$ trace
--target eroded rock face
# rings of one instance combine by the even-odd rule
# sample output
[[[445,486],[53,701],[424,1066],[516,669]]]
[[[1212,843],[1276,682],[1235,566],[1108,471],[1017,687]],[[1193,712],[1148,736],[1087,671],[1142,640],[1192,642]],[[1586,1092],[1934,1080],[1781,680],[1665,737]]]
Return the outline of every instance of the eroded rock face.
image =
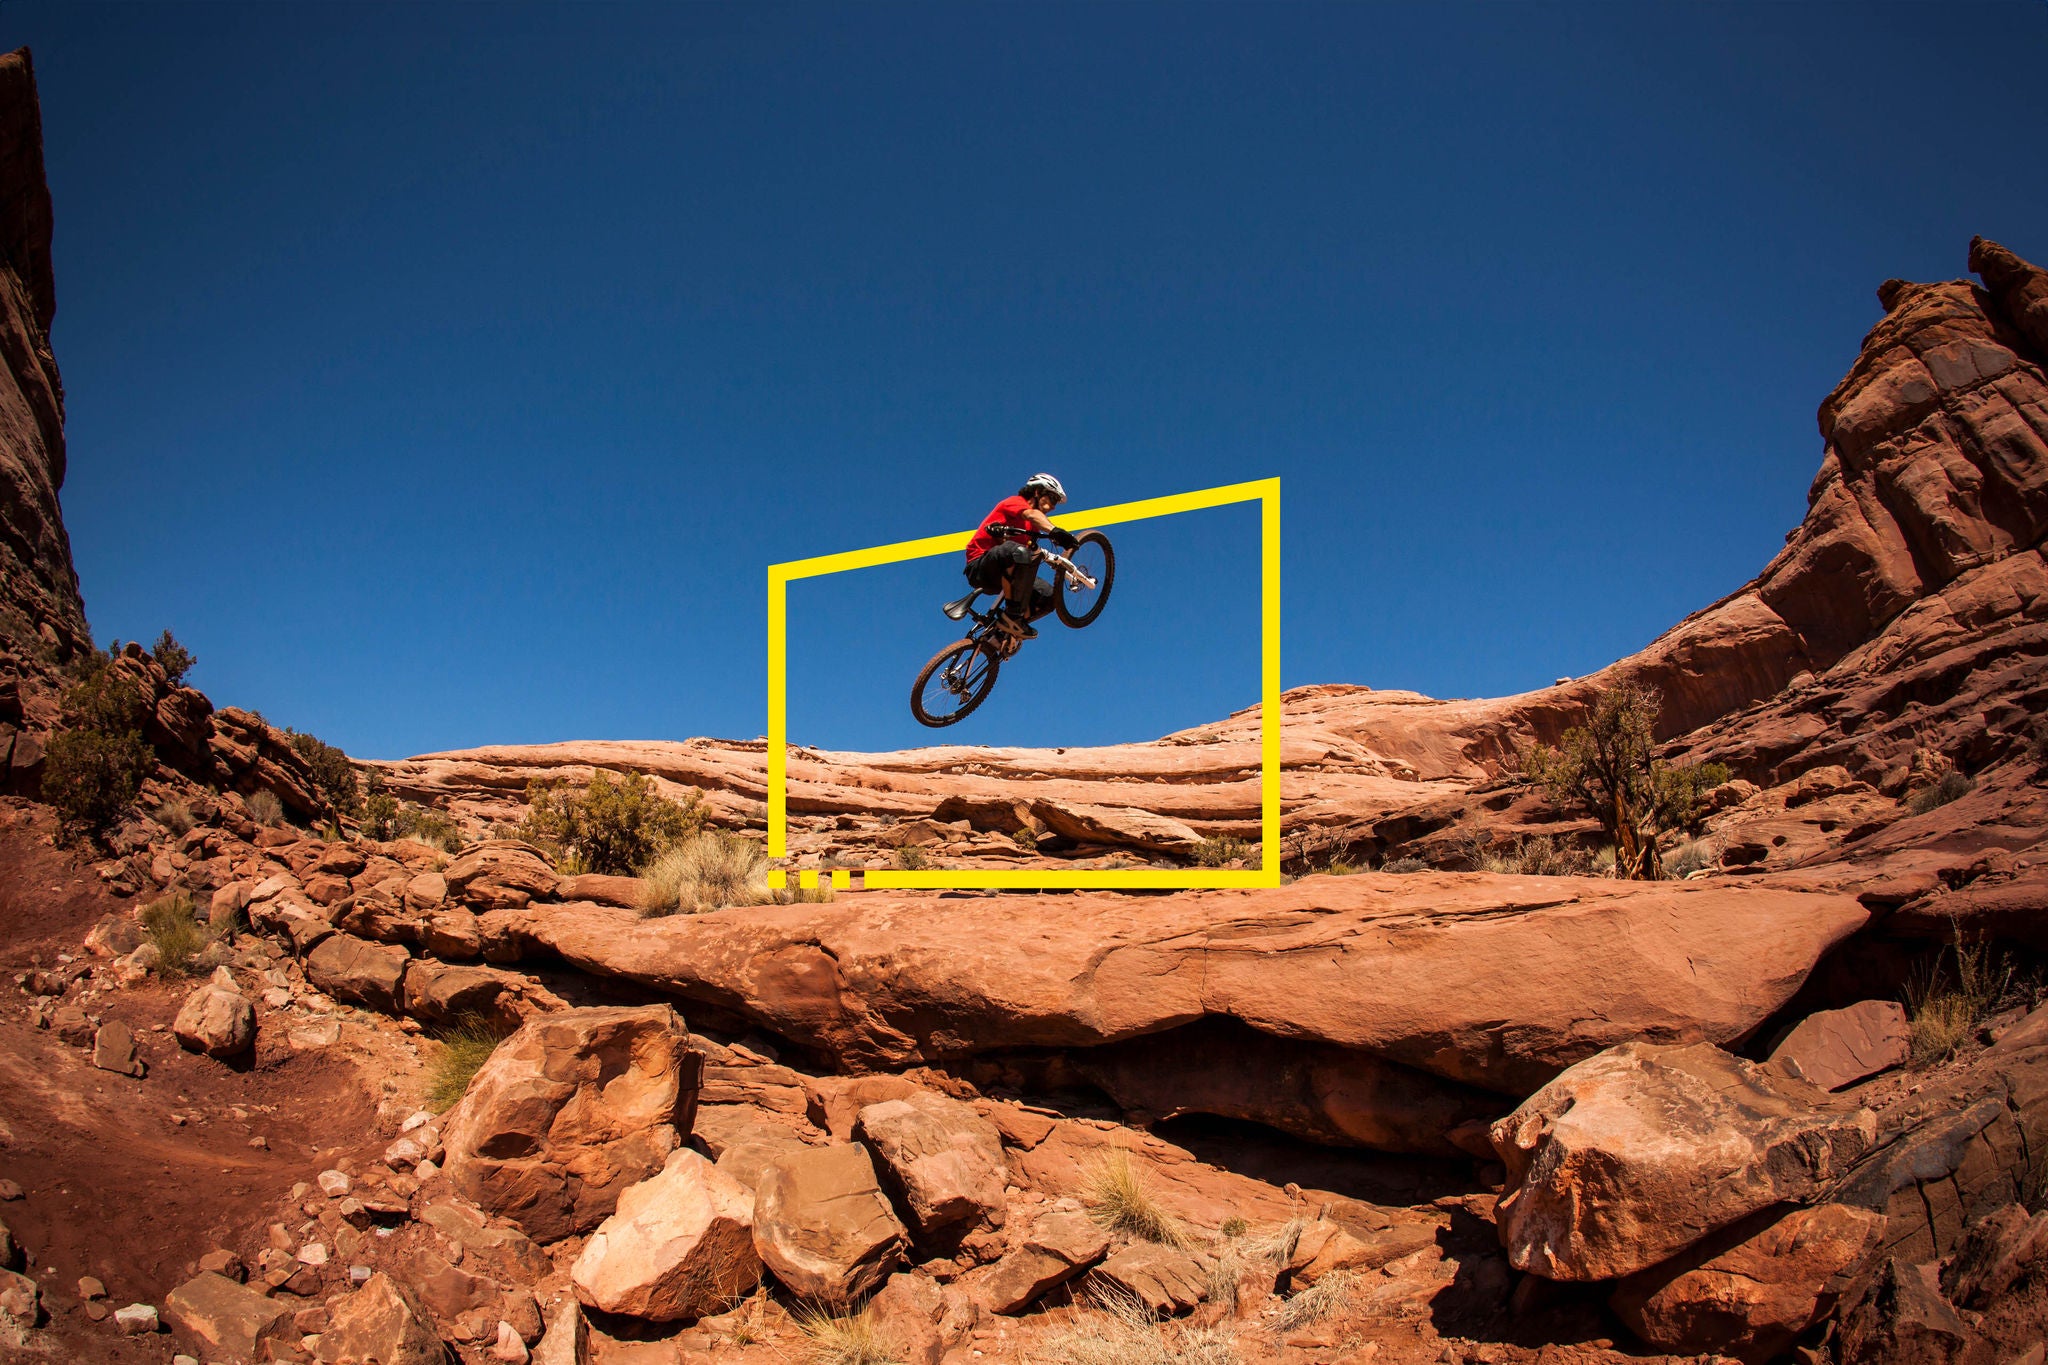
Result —
[[[442,873],[447,895],[478,910],[515,909],[526,905],[535,898],[553,895],[559,880],[539,851],[524,843],[510,840],[488,840],[468,846]]]
[[[1882,1215],[1837,1203],[1764,1212],[1709,1238],[1674,1259],[1631,1276],[1617,1288],[1611,1304],[1630,1329],[1648,1343],[1670,1353],[1731,1355],[1754,1365],[1785,1354],[1799,1335],[1831,1311],[1844,1287],[1878,1247],[1884,1223]]]
[[[575,1262],[570,1276],[578,1299],[590,1307],[656,1322],[693,1318],[719,1311],[752,1290],[761,1278],[761,1263],[752,1238],[752,1193],[697,1153],[686,1149],[671,1153],[660,1173],[628,1189],[619,1199],[616,1212],[598,1227]]]
[[[515,1220],[542,1243],[592,1229],[613,1211],[623,1191],[658,1171],[689,1130],[700,1080],[701,1058],[690,1049],[682,1020],[666,1005],[631,1008],[603,1007],[568,1010],[534,1019],[504,1041],[475,1077],[444,1131],[447,1175],[456,1191],[486,1210]]]
[[[793,1153],[771,1163],[762,1174],[754,1200],[754,1238],[761,1260],[791,1292],[827,1304],[851,1303],[880,1285],[903,1258],[910,1240],[881,1188],[867,1150],[857,1144],[840,1144]]]
[[[1626,1044],[1576,1065],[1538,1092],[1491,1131],[1508,1176],[1496,1214],[1502,1242],[1514,1267],[1555,1280],[1608,1280],[1640,1271],[1772,1204],[1800,1201],[1848,1168],[1877,1136],[1872,1113],[1712,1047]]]

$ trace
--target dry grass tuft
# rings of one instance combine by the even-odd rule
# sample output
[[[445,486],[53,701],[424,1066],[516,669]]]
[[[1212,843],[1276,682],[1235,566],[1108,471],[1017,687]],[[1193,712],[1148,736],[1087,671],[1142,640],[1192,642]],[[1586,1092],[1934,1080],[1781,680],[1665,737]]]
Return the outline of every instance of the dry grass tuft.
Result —
[[[467,1015],[438,1036],[441,1046],[430,1066],[427,1104],[436,1112],[444,1112],[462,1098],[473,1078],[492,1055],[502,1038],[490,1021],[478,1015]]]
[[[2014,965],[2006,955],[1981,942],[1964,941],[1958,925],[1949,953],[1953,969],[1938,959],[1929,970],[1910,981],[1906,991],[1911,1033],[1911,1063],[1916,1066],[1933,1065],[1953,1055],[1985,1020],[2004,1006],[2017,990]]]
[[[1323,1276],[1315,1285],[1285,1301],[1269,1321],[1275,1333],[1285,1335],[1324,1320],[1342,1310],[1350,1301],[1356,1291],[1356,1279],[1352,1272],[1339,1270]]]
[[[1162,1327],[1140,1301],[1125,1292],[1105,1292],[1094,1295],[1094,1310],[1073,1310],[1064,1325],[1043,1339],[1045,1358],[1056,1365],[1238,1365],[1239,1358],[1232,1332],[1226,1327],[1198,1328],[1177,1322]]]
[[[865,1311],[848,1315],[835,1315],[823,1307],[800,1307],[793,1316],[806,1339],[803,1359],[810,1365],[898,1365],[897,1358],[888,1352],[878,1337],[872,1317]]]
[[[216,934],[210,926],[198,920],[194,903],[190,895],[181,891],[164,897],[147,906],[140,914],[140,920],[149,940],[159,953],[158,971],[165,976],[183,976],[191,974],[199,956],[215,940]]]
[[[1081,1195],[1095,1221],[1105,1229],[1180,1249],[1187,1244],[1187,1236],[1180,1222],[1159,1203],[1151,1191],[1148,1179],[1126,1151],[1118,1150],[1105,1155],[1088,1178]]]
[[[808,903],[829,903],[835,898],[831,887],[771,889],[767,884],[768,860],[764,847],[753,839],[703,830],[675,842],[643,868],[641,910],[646,916],[656,917],[679,913],[700,913],[736,905]]]
[[[196,820],[187,802],[181,799],[172,799],[160,806],[154,814],[155,821],[173,836],[181,836],[190,831],[196,824]]]
[[[283,805],[276,796],[267,790],[259,790],[245,795],[244,804],[250,818],[260,825],[275,826],[284,818]]]

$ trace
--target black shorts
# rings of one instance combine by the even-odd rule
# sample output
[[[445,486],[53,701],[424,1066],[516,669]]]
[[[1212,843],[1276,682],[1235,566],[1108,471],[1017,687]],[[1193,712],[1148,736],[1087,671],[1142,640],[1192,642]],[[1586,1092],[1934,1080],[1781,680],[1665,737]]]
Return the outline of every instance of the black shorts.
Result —
[[[983,592],[1001,593],[1007,576],[1012,568],[1032,564],[1033,551],[1027,543],[1006,539],[992,547],[980,557],[967,563],[964,572],[971,586]],[[1052,585],[1041,578],[1034,583],[1039,607],[1049,607],[1053,591]]]

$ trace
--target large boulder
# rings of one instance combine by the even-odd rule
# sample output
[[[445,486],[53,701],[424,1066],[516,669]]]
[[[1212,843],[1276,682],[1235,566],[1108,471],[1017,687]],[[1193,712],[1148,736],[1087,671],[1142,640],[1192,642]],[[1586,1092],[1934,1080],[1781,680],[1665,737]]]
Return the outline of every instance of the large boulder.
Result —
[[[167,1315],[174,1324],[206,1343],[209,1357],[236,1362],[253,1362],[259,1359],[260,1344],[268,1339],[288,1337],[293,1308],[223,1275],[206,1270],[170,1291],[165,1300]]]
[[[1555,1280],[1613,1280],[1650,1266],[1774,1203],[1803,1201],[1853,1163],[1876,1138],[1876,1120],[1869,1111],[1706,1044],[1671,1046],[1626,1043],[1572,1067],[1493,1127],[1490,1138],[1506,1167],[1505,1192],[1496,1209],[1500,1237],[1514,1267]]]
[[[851,1303],[877,1287],[902,1260],[909,1240],[881,1188],[867,1150],[858,1144],[841,1144],[790,1153],[767,1166],[754,1195],[754,1240],[762,1261],[790,1291],[800,1297],[831,1304]]]
[[[467,847],[442,873],[447,895],[480,910],[516,909],[553,895],[560,880],[537,849],[516,840],[487,840]]]
[[[1007,1176],[998,1130],[969,1105],[921,1090],[909,1098],[869,1105],[860,1109],[853,1134],[875,1157],[882,1180],[918,1236],[928,1236],[941,1229],[1001,1220]]]
[[[597,1227],[570,1272],[577,1299],[589,1307],[660,1323],[720,1312],[752,1290],[760,1280],[762,1265],[752,1240],[752,1192],[719,1170],[701,1154],[685,1149],[671,1153],[661,1172],[623,1192],[615,1213]]]
[[[1828,1090],[1836,1090],[1907,1062],[1911,1049],[1910,1025],[1904,1007],[1894,1000],[1867,1000],[1846,1008],[1822,1011],[1809,1016],[1791,1031],[1772,1053],[1769,1062],[1786,1073]]]
[[[247,1051],[255,1041],[256,1021],[253,1006],[234,983],[232,976],[223,968],[187,997],[174,1019],[173,1031],[181,1045],[190,1050],[218,1058],[236,1056]]]
[[[402,997],[402,984],[410,956],[403,946],[378,944],[346,934],[333,934],[321,940],[304,961],[307,977],[316,987],[338,999],[360,1004],[384,1013],[397,1013]]]
[[[573,1009],[533,1019],[505,1040],[479,1071],[444,1131],[445,1170],[455,1190],[480,1207],[518,1222],[543,1243],[590,1230],[612,1213],[622,1192],[658,1171],[689,1130],[700,1082],[702,1057],[690,1049],[682,1020],[666,1005]]]
[[[987,1310],[1001,1314],[1021,1313],[1047,1292],[1089,1268],[1108,1254],[1109,1234],[1085,1211],[1052,1211],[1040,1215],[1021,1244],[1004,1255],[975,1291]]]
[[[435,1365],[444,1365],[447,1356],[424,1308],[411,1290],[387,1274],[378,1271],[333,1309],[329,1328],[319,1336],[318,1359],[328,1365]]]
[[[1708,1238],[1675,1258],[1622,1280],[1610,1302],[1635,1335],[1661,1350],[1679,1354],[1732,1356],[1754,1365],[1786,1354],[1797,1337],[1832,1311],[1841,1293],[1877,1248],[1884,1224],[1883,1215],[1839,1204],[1767,1210]]]

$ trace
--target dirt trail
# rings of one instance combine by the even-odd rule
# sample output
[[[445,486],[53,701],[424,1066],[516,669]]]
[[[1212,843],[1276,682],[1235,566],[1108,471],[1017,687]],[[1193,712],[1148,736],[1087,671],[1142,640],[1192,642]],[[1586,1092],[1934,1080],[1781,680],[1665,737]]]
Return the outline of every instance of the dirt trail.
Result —
[[[139,1301],[158,1305],[205,1251],[217,1245],[235,1245],[300,1181],[309,1180],[373,1126],[376,1109],[351,1064],[341,1056],[264,1045],[251,1069],[236,1070],[183,1051],[168,1031],[184,988],[153,983],[100,997],[91,1008],[130,1025],[149,1074],[140,1080],[92,1068],[89,1054],[28,1022],[28,999],[13,979],[36,966],[52,966],[60,953],[79,954],[84,934],[100,916],[122,906],[70,854],[50,846],[41,819],[25,823],[23,808],[10,802],[0,817],[0,1052],[0,1176],[20,1184],[24,1198],[0,1204],[0,1216],[33,1257],[32,1274],[43,1289],[58,1358],[81,1361],[163,1361],[170,1350],[166,1339],[124,1340],[88,1318],[75,1296],[79,1276],[102,1279],[115,1306]]]

